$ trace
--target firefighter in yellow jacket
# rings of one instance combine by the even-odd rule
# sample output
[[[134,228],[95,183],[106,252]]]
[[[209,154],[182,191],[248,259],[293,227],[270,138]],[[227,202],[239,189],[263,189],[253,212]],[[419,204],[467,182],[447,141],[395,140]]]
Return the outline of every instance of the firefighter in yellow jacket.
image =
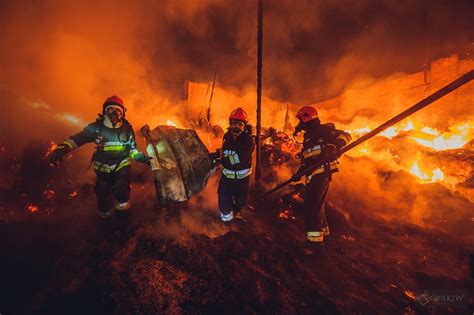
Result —
[[[98,207],[101,217],[105,219],[110,217],[114,208],[117,211],[124,211],[130,208],[130,171],[131,159],[143,163],[149,164],[151,158],[146,156],[137,149],[135,139],[134,131],[131,125],[125,118],[126,109],[121,98],[114,95],[106,99],[103,105],[103,109],[96,121],[86,126],[84,130],[72,136],[57,147],[50,157],[50,161],[53,165],[57,165],[65,155],[84,144],[94,142],[96,146],[96,150],[93,155],[92,160],[92,164],[97,176],[95,188]],[[115,208],[111,201],[111,197],[115,198]]]
[[[325,201],[331,179],[333,173],[338,171],[337,164],[339,163],[335,160],[315,169],[312,174],[307,177],[307,183],[304,198],[304,216],[307,240],[307,244],[305,252],[309,254],[323,246],[324,237],[330,234],[329,227],[326,219],[325,210]],[[351,139],[349,134],[335,128],[334,124],[322,124],[319,119],[318,114],[315,108],[311,106],[304,106],[298,111],[296,116],[300,122],[295,129],[295,135],[304,130],[304,140],[301,152],[298,154],[301,159],[301,167],[303,168],[314,163],[320,156],[333,155],[339,149],[348,144]]]

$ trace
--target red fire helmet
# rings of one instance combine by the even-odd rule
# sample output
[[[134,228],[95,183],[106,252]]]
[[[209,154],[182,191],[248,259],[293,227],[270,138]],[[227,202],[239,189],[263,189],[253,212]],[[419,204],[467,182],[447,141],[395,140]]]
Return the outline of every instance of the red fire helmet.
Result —
[[[310,106],[302,106],[298,111],[296,115],[297,118],[304,122],[307,122],[312,120],[318,118],[318,114],[316,109],[314,107]]]
[[[103,111],[104,115],[107,107],[107,106],[114,105],[116,105],[122,108],[123,114],[124,117],[125,115],[126,109],[121,98],[115,95],[108,97],[105,101],[103,105]]]
[[[232,112],[229,117],[229,120],[236,120],[244,122],[246,125],[248,122],[248,116],[246,112],[241,108],[240,107],[232,111]]]

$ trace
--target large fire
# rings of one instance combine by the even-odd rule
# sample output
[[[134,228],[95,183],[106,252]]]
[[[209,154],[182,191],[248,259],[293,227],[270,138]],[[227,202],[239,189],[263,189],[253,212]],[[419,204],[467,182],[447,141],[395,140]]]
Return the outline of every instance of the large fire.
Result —
[[[375,159],[392,161],[398,168],[408,172],[416,177],[419,183],[425,184],[427,183],[444,182],[447,178],[441,168],[444,167],[443,158],[438,159],[438,164],[433,162],[433,156],[436,157],[438,152],[461,149],[471,141],[473,140],[473,123],[471,120],[458,122],[445,131],[441,131],[433,127],[408,120],[387,129],[381,133],[377,137],[349,152],[348,155],[353,157],[362,156],[369,156]],[[364,126],[362,127],[350,127],[346,130],[351,133],[355,139],[371,131],[374,127]],[[393,140],[397,138],[396,142],[397,146],[388,148],[381,144],[382,138],[387,138]],[[411,154],[405,150],[401,150],[403,146],[420,149],[410,150]],[[450,185],[459,183],[463,180],[460,178],[456,181],[449,181]],[[429,156],[431,159],[424,159],[423,156]],[[402,156],[399,151],[404,151]]]

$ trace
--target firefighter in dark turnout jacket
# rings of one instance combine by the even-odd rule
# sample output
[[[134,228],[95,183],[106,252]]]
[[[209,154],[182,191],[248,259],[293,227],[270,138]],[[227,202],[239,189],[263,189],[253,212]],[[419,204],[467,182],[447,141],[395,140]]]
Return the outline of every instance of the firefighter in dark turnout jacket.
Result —
[[[254,140],[251,134],[251,126],[247,125],[248,121],[248,116],[242,108],[238,108],[231,113],[229,119],[230,127],[223,137],[223,144],[221,149],[211,155],[214,159],[219,158],[223,168],[221,177],[218,188],[218,202],[221,214],[221,221],[226,222],[230,221],[236,218],[241,218],[241,209],[247,205],[248,200],[250,176],[252,171],[252,155],[255,147]]]
[[[349,134],[335,128],[334,124],[322,124],[318,118],[318,114],[315,108],[311,106],[304,106],[298,112],[296,116],[299,120],[299,124],[295,127],[295,135],[304,130],[304,140],[301,152],[298,154],[301,159],[301,167],[303,168],[315,162],[320,156],[333,155],[341,148],[348,144],[351,139]],[[307,183],[304,198],[304,216],[307,239],[307,249],[310,250],[319,247],[323,244],[324,236],[328,236],[330,232],[325,213],[325,201],[331,179],[333,173],[338,171],[337,164],[337,159],[314,170],[312,174],[307,177]]]
[[[113,203],[112,196],[115,200],[115,210],[120,211],[128,210],[130,206],[130,171],[131,159],[143,163],[149,164],[151,158],[146,156],[137,149],[135,139],[134,131],[131,125],[125,118],[126,109],[121,98],[115,96],[111,96],[104,101],[102,114],[100,114],[96,121],[87,126],[80,132],[72,136],[61,144],[55,149],[50,157],[50,162],[54,165],[58,165],[64,156],[73,150],[87,143],[95,142],[96,150],[93,155],[91,163],[96,173],[97,178],[95,188],[98,207],[101,217],[105,219],[111,216],[113,208]]]

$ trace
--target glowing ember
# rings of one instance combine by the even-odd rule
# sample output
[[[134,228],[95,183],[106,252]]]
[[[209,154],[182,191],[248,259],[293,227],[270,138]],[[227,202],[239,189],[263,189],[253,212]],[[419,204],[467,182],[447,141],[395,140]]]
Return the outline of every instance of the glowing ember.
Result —
[[[409,290],[405,290],[404,292],[406,296],[414,300],[416,300],[415,294]]]
[[[30,212],[31,213],[37,212],[39,209],[39,207],[35,205],[30,203],[31,204],[29,204],[26,206],[26,210]]]
[[[295,200],[300,200],[301,198],[299,194],[293,194],[292,198]]]
[[[281,219],[289,219],[294,220],[297,218],[291,214],[290,210],[282,210],[281,212],[280,210],[279,217]]]
[[[43,155],[43,159],[47,159],[57,147],[58,146],[54,143],[56,142],[50,142],[49,146],[48,146],[47,150]]]
[[[68,194],[68,199],[71,199],[77,197],[78,194],[77,191],[74,191]]]
[[[418,179],[420,183],[428,183],[439,182],[443,180],[444,178],[444,173],[438,168],[435,169],[429,173],[422,170],[419,165],[418,161],[415,161],[412,165],[409,170],[411,174],[415,175]]]

